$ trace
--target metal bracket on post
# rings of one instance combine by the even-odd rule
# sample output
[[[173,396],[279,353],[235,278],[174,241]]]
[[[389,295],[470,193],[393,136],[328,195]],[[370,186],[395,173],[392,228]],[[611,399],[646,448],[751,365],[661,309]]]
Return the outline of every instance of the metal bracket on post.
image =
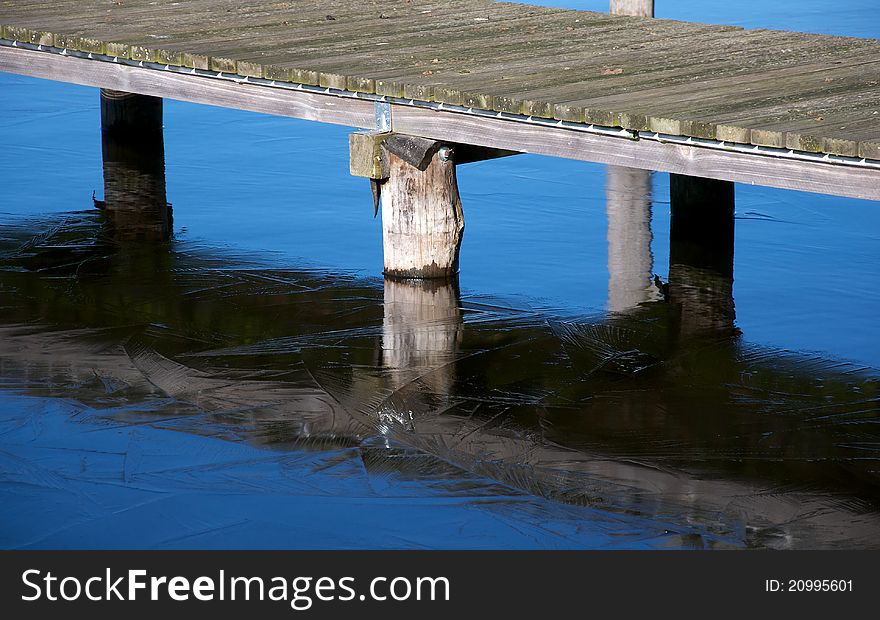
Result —
[[[375,129],[380,132],[388,132],[392,131],[391,103],[384,101],[375,101]]]

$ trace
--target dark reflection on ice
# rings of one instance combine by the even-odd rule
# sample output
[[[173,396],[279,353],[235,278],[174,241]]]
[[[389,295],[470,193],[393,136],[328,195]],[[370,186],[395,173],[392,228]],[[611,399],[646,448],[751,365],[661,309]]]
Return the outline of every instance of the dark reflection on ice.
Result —
[[[112,479],[131,493],[196,492],[309,496],[308,510],[333,523],[326,475],[346,480],[349,512],[368,494],[376,538],[360,541],[345,531],[323,546],[476,546],[468,539],[407,538],[383,516],[383,480],[416,481],[412,494],[451,499],[496,518],[508,530],[483,546],[615,545],[820,547],[880,545],[878,371],[834,359],[764,348],[732,329],[732,298],[724,274],[671,269],[667,299],[643,303],[624,312],[562,320],[541,312],[509,307],[497,300],[462,297],[455,285],[367,280],[339,274],[266,268],[253,259],[181,241],[158,247],[109,235],[99,213],[9,223],[0,229],[0,360],[4,496],[17,484],[56,507],[101,504],[101,518],[119,498],[86,486]],[[227,497],[225,503],[212,496],[216,515],[200,526],[185,518],[147,535],[144,546],[209,545],[213,531],[236,533],[226,546],[261,546]],[[87,544],[47,517],[32,525],[6,523],[3,546]],[[179,437],[226,439],[208,455],[157,450],[171,430]],[[81,472],[65,471],[74,461],[41,467],[34,442],[51,450],[81,451]],[[712,299],[695,300],[675,291],[682,286]],[[308,542],[279,539],[278,546],[308,546]],[[64,502],[71,492],[91,499]],[[114,429],[127,429],[125,444]],[[89,478],[98,460],[98,479]]]

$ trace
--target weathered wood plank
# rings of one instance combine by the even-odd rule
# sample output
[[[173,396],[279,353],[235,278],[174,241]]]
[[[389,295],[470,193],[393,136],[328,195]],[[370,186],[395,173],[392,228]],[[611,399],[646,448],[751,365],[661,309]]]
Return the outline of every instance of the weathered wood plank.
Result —
[[[96,0],[8,0],[0,5],[0,35],[7,39],[154,62],[378,94],[647,131],[861,157],[877,156],[880,117],[872,107],[880,95],[880,41],[700,24],[478,0],[369,0],[298,0],[244,3],[236,0],[129,0],[119,3]],[[616,12],[647,12],[648,0],[614,0]]]
[[[455,164],[450,160],[444,160],[438,153],[441,143],[422,138],[395,134],[382,144],[382,157],[388,165],[388,178],[382,186],[381,199],[385,275],[400,278],[452,278],[457,273],[459,253],[464,227],[462,206],[458,191]]]
[[[610,12],[615,15],[624,15],[650,17],[654,17],[654,0],[610,0]]]
[[[499,119],[474,117],[448,112],[431,111],[405,106],[392,106],[395,131],[437,139],[468,142],[477,145],[607,164],[781,188],[875,200],[880,200],[880,170],[825,163],[791,160],[683,145],[612,137],[548,126],[536,126]]]
[[[0,70],[47,79],[179,100],[362,128],[374,127],[375,121],[375,107],[373,102],[354,99],[346,99],[299,91],[266,88],[250,84],[242,84],[169,72],[141,69],[113,63],[99,63],[75,57],[66,57],[0,46]]]
[[[384,180],[388,178],[389,174],[387,161],[383,160],[381,151],[383,144],[395,135],[391,132],[369,131],[351,133],[349,137],[350,163],[350,175],[377,180]],[[518,154],[514,151],[483,147],[473,145],[448,143],[447,159],[451,159],[455,165],[459,165],[510,156]],[[387,151],[399,153],[402,159],[408,159],[399,152],[394,144],[390,143],[387,147]],[[425,151],[421,156],[420,160],[422,164],[426,163],[425,155],[429,153]],[[411,165],[421,166],[409,161]],[[407,139],[413,140],[412,136]]]
[[[563,128],[436,111],[393,104],[394,131],[433,139],[510,151],[550,155],[595,162],[828,194],[880,200],[880,170],[817,162],[797,161],[696,147],[597,135]],[[51,79],[136,93],[365,128],[375,125],[375,111],[373,102],[293,90],[272,88],[163,71],[158,71],[0,46],[0,70]]]
[[[391,136],[391,132],[366,131],[349,134],[349,149],[350,175],[376,180],[387,178],[387,171],[383,171],[381,152],[382,143]]]

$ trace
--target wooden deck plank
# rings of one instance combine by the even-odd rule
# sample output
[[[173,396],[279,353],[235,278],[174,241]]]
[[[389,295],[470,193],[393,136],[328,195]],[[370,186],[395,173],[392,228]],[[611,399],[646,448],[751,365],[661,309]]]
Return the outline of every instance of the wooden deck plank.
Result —
[[[482,84],[482,91],[498,98],[523,102],[523,112],[540,116],[554,117],[554,105],[565,104],[577,107],[578,103],[600,97],[618,94],[629,100],[636,100],[641,92],[665,84],[676,87],[680,84],[688,84],[703,77],[722,75],[727,72],[726,62],[710,57],[702,57],[696,60],[665,53],[668,48],[663,46],[663,58],[652,62],[639,61],[641,53],[637,47],[630,53],[630,66],[624,54],[601,52],[585,58],[579,55],[559,56],[544,65],[544,71],[536,71],[528,66],[528,58],[521,65],[504,67],[499,76],[504,79],[487,82],[479,75],[470,78],[470,83],[461,86],[471,88]],[[739,30],[727,33],[707,32],[704,36],[717,42],[719,38],[742,39]],[[737,41],[742,50],[735,50],[743,54],[761,54],[745,42]],[[693,45],[704,43],[704,39],[699,34],[685,41]],[[547,76],[547,71],[555,71],[559,77],[554,79]],[[685,91],[681,88],[675,88],[680,95]],[[592,123],[601,120],[587,118]]]
[[[125,0],[121,3],[92,0],[6,0],[0,4],[0,22],[3,38],[172,64],[458,105],[703,138],[717,138],[761,145],[871,158],[876,157],[880,119],[875,107],[880,89],[880,41],[700,24],[477,0],[362,0],[243,2],[239,0]]]
[[[647,89],[629,97],[620,94],[593,98],[589,103],[599,109],[617,109],[626,104],[632,112],[620,115],[619,124],[630,129],[648,130],[772,146],[777,145],[752,142],[746,130],[752,127],[756,118],[766,123],[772,109],[780,108],[785,119],[801,118],[810,119],[836,111],[842,112],[863,95],[877,93],[876,85],[864,79],[865,72],[880,72],[880,60],[872,59],[864,62],[853,62],[842,68],[826,62],[771,71],[755,76],[742,76],[694,82],[681,86]],[[793,102],[785,94],[787,85],[796,86],[800,94],[799,101]],[[718,125],[726,126],[727,133],[719,136],[717,130]],[[738,135],[735,127],[742,129]]]
[[[557,107],[564,106],[573,112],[562,116],[562,120],[577,120],[582,110],[586,116],[590,110],[604,110],[611,114],[614,121],[621,121],[620,117],[626,114],[641,113],[648,118],[667,118],[670,111],[663,108],[665,94],[677,107],[680,102],[700,95],[702,88],[714,84],[717,95],[721,90],[728,106],[734,106],[749,95],[740,84],[744,82],[779,79],[783,73],[798,74],[805,61],[801,57],[773,58],[774,52],[763,50],[744,52],[737,66],[724,63],[688,66],[687,56],[675,67],[676,58],[671,59],[672,68],[662,68],[656,72],[619,79],[617,75],[595,77],[590,81],[598,84],[566,85],[560,88],[529,93],[532,99],[556,102]],[[842,50],[824,50],[824,56],[830,60],[844,56],[853,48],[847,47]],[[800,94],[801,87],[796,84],[789,92],[778,88],[779,93],[790,98],[791,91]],[[625,75],[630,68],[622,61],[614,67]],[[645,122],[644,126],[633,125],[633,130],[650,128]],[[602,122],[587,116],[586,121]]]
[[[696,176],[875,200],[880,200],[880,169],[819,162],[810,162],[658,142],[599,135],[562,127],[546,126],[392,104],[395,131],[436,139],[519,152],[525,152]],[[0,46],[0,67],[17,73],[156,96],[365,128],[374,127],[374,107],[371,101],[347,98],[306,91],[272,88],[168,71],[148,70],[116,63],[97,63],[88,59]],[[35,65],[32,58],[36,54],[45,55],[45,60]]]
[[[46,54],[47,60],[34,66],[31,56],[42,53],[0,46],[0,66],[11,72],[54,80],[198,103],[362,128],[372,128],[375,122],[375,111],[373,101],[347,99],[293,90],[274,89],[170,72],[151,71],[114,63],[100,63],[80,58]]]
[[[271,57],[273,65],[295,68],[306,67],[330,73],[359,72],[363,75],[378,66],[388,66],[393,61],[410,73],[415,73],[419,65],[417,61],[409,62],[408,52],[423,49],[427,40],[439,38],[453,45],[461,39],[461,30],[473,22],[472,16],[484,14],[480,11],[463,11],[450,20],[444,14],[432,15],[430,24],[423,20],[410,23],[396,34],[391,59],[385,48],[378,46],[374,34],[377,27],[370,21],[352,30],[340,28],[330,33],[320,31],[303,33],[299,29],[295,42],[283,37],[283,29],[269,30],[259,46],[247,44],[234,37],[234,33],[224,32],[199,43],[211,55],[221,54],[254,63],[262,58]],[[182,39],[171,37],[168,46],[174,49],[185,49],[192,40],[198,40],[198,35],[188,35]]]

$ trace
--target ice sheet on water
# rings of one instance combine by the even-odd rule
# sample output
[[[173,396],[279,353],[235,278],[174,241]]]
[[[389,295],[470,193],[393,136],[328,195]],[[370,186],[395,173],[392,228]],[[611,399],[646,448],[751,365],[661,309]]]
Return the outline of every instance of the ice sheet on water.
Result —
[[[741,545],[785,547],[876,546],[880,530],[878,372],[819,354],[774,350],[735,334],[680,338],[675,308],[665,303],[648,304],[629,314],[559,318],[548,312],[460,294],[453,286],[384,282],[311,270],[285,270],[233,252],[181,241],[162,248],[121,243],[105,235],[95,215],[74,213],[59,220],[19,221],[0,227],[0,394],[48,400],[19,414],[6,411],[0,433],[15,458],[4,465],[6,486],[23,484],[68,496],[71,523],[110,523],[109,513],[86,502],[86,487],[109,493],[102,506],[146,506],[109,492],[107,485],[122,485],[133,498],[172,494],[168,510],[203,520],[203,527],[188,524],[145,541],[146,546],[180,545],[234,535],[253,543],[254,512],[222,505],[221,496],[308,498],[325,519],[335,496],[350,509],[360,504],[378,520],[388,495],[424,498],[422,516],[452,498],[470,508],[491,504],[491,518],[527,534],[510,536],[510,545],[572,545],[587,539],[579,519],[603,532],[622,531],[624,544]],[[20,531],[4,545],[49,544],[60,539],[46,522],[30,538]],[[190,501],[204,501],[224,517],[210,519],[182,508]],[[430,535],[420,540],[388,534],[390,546],[439,545]],[[81,462],[47,459],[41,450],[72,450]],[[563,534],[540,533],[539,520],[551,519]],[[50,438],[46,446],[25,448],[24,437]],[[170,433],[183,438],[161,450]],[[64,412],[48,402],[73,404]]]

